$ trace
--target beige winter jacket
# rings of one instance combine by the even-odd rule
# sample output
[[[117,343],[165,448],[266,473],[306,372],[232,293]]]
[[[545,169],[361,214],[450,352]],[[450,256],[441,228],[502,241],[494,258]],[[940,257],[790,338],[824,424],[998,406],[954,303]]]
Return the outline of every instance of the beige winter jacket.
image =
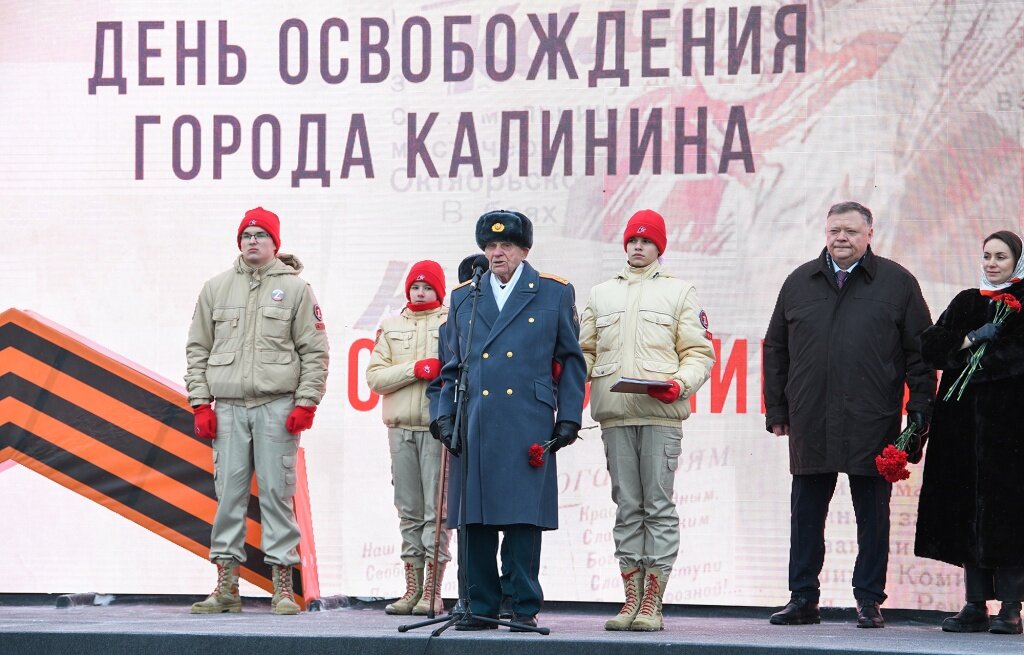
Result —
[[[690,415],[688,398],[708,379],[715,356],[694,287],[661,270],[657,261],[642,269],[627,266],[615,277],[593,288],[581,319],[580,340],[591,381],[591,415],[604,428],[635,425],[656,425],[677,426]],[[677,380],[681,391],[678,401],[667,404],[646,395],[611,392],[610,387],[622,376],[646,379]]]
[[[368,384],[372,390],[383,396],[383,422],[389,427],[399,427],[411,430],[427,430],[430,422],[428,401],[426,395],[428,382],[414,377],[414,365],[418,360],[438,358],[439,327],[447,320],[448,307],[442,306],[432,310],[413,312],[407,308],[398,315],[384,320],[381,325],[366,373]]]
[[[190,404],[194,406],[214,400],[253,407],[283,397],[294,397],[297,405],[318,405],[324,393],[328,367],[328,341],[320,309],[309,285],[298,276],[303,265],[292,255],[281,254],[259,270],[251,269],[240,256],[231,269],[211,279],[204,285],[197,302],[186,346],[187,368],[185,379]]]

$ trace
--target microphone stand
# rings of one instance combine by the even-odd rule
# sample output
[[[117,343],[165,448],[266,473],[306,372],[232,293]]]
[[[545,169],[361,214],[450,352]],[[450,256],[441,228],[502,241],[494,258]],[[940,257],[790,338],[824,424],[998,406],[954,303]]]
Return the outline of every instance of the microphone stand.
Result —
[[[465,437],[468,418],[467,405],[468,401],[467,384],[469,369],[469,359],[472,347],[472,336],[476,321],[477,307],[480,294],[480,279],[484,272],[482,268],[476,266],[472,280],[472,299],[467,340],[468,348],[459,364],[459,374],[456,384],[455,400],[456,412],[452,440],[452,450],[459,453],[461,479],[459,522],[457,527],[458,547],[458,578],[459,598],[449,616],[438,617],[411,624],[398,626],[398,631],[403,632],[444,622],[446,623],[430,633],[432,637],[437,637],[450,627],[462,621],[474,620],[547,635],[550,628],[529,626],[473,614],[471,610],[471,591],[466,579],[469,558],[468,537],[466,525],[468,464],[468,441]]]

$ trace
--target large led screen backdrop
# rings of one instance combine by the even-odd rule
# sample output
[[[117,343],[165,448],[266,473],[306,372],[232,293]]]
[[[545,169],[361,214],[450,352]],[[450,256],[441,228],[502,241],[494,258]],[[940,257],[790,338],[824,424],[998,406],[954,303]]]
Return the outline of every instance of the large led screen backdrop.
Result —
[[[876,212],[874,250],[899,261],[919,277],[934,318],[960,288],[977,285],[980,238],[995,229],[1019,229],[1022,206],[1021,112],[1024,105],[1024,8],[1019,1],[882,0],[597,2],[383,2],[4,2],[0,7],[0,233],[3,244],[0,308],[29,309],[177,385],[183,376],[185,335],[201,284],[233,263],[236,229],[244,210],[261,205],[282,216],[282,251],[298,255],[323,309],[332,348],[328,391],[313,428],[303,435],[322,592],[384,597],[401,591],[398,521],[392,505],[388,446],[377,397],[369,392],[363,374],[378,322],[405,304],[402,282],[411,262],[428,258],[442,262],[453,287],[457,262],[474,251],[473,221],[489,208],[519,209],[535,221],[536,243],[528,258],[536,268],[571,279],[581,310],[589,289],[623,266],[621,231],[635,209],[655,208],[670,225],[665,265],[697,286],[720,359],[694,403],[676,476],[683,544],[665,599],[672,603],[774,605],[786,598],[789,478],[786,443],[765,432],[760,399],[760,344],[779,286],[793,268],[821,251],[825,211],[836,200],[858,199]],[[0,560],[6,564],[0,592],[204,593],[213,569],[199,557],[20,465],[0,468]],[[548,599],[614,601],[622,594],[611,538],[613,507],[599,430],[559,456],[561,528],[545,537],[542,578]],[[963,591],[958,571],[911,555],[920,466],[894,490],[888,606],[936,609],[959,606]],[[853,511],[844,481],[830,513],[822,601],[849,605],[855,538]]]

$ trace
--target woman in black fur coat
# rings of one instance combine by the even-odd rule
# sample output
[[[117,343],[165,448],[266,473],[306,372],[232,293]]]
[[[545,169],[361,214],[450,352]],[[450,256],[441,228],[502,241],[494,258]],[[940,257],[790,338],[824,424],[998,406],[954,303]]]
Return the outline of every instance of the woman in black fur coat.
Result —
[[[987,343],[980,367],[974,372],[961,398],[937,402],[931,426],[929,445],[920,497],[914,554],[964,567],[967,605],[942,623],[943,631],[1021,634],[1021,602],[1024,597],[1024,513],[1020,504],[1024,494],[1024,316],[1012,312],[1000,326],[993,323],[996,307],[993,296],[1008,293],[1020,300],[1024,295],[1024,264],[1021,238],[1011,231],[995,232],[984,240],[981,286],[959,292],[935,324],[922,334],[922,354],[925,362],[943,372],[937,398],[943,398],[969,360],[972,351]],[[997,599],[1002,602],[998,615],[989,617],[986,600]]]

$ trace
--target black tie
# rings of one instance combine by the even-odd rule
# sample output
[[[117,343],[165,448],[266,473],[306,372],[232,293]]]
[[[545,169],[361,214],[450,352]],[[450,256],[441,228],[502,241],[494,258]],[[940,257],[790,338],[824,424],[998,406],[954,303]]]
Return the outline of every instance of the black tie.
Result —
[[[841,269],[836,272],[836,279],[838,287],[842,289],[850,273]]]

